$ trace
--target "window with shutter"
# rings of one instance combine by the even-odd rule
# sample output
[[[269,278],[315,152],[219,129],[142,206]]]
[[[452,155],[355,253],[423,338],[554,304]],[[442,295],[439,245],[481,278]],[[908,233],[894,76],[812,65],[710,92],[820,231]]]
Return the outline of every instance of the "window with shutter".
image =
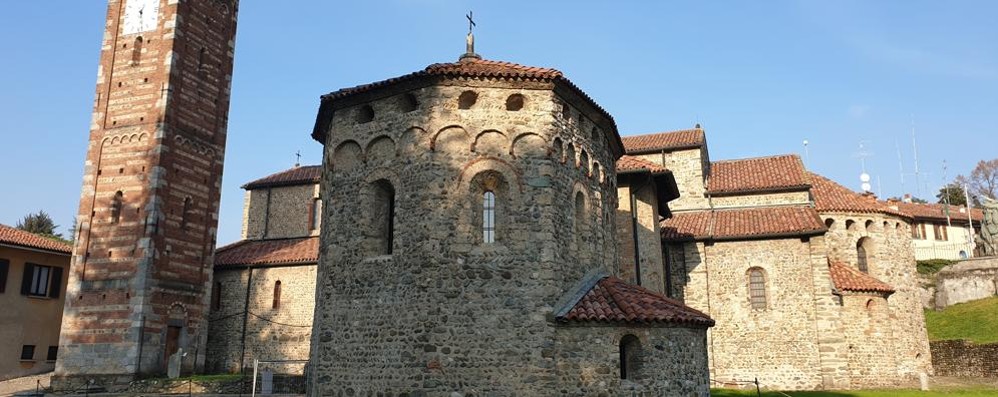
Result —
[[[26,262],[22,279],[21,292],[22,295],[41,297],[52,297],[54,298],[59,296],[58,286],[52,288],[53,282],[61,284],[62,269],[60,268],[27,263]]]

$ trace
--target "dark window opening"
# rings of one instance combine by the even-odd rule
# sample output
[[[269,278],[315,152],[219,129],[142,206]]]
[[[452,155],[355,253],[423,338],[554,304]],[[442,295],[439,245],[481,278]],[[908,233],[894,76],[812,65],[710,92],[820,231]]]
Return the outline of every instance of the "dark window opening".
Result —
[[[182,213],[181,216],[181,227],[183,230],[187,230],[189,225],[190,215],[193,205],[192,201],[193,201],[191,197],[186,197],[184,200]]]
[[[35,347],[34,345],[22,345],[22,349],[21,353],[20,360],[33,360]]]
[[[410,112],[416,110],[418,107],[418,102],[414,94],[408,93],[401,97],[400,102],[401,100],[400,107],[403,112]]]
[[[395,191],[391,184],[385,180],[380,180],[374,183],[374,197],[373,220],[372,224],[375,228],[374,232],[376,239],[376,254],[381,255],[390,255],[393,253],[395,206]]]
[[[871,254],[872,244],[869,238],[864,237],[857,242],[857,265],[858,269],[864,273],[869,273],[869,267],[871,260],[870,256]]]
[[[762,269],[758,268],[753,268],[749,270],[749,285],[750,301],[752,309],[759,310],[763,310],[767,308],[766,289],[765,276]]]
[[[524,105],[525,99],[523,95],[519,94],[512,94],[507,98],[506,105],[506,110],[511,111],[518,111],[522,109]]]
[[[62,268],[26,263],[22,279],[21,294],[28,296],[58,298],[61,286]]]
[[[211,305],[214,310],[219,310],[221,307],[221,303],[222,283],[217,281],[213,284],[212,297],[212,301]]]
[[[58,346],[49,346],[48,349],[46,359],[48,361],[56,361],[57,359],[58,350]]]
[[[375,116],[373,108],[369,105],[364,105],[357,109],[356,121],[361,124],[366,123],[373,121]]]
[[[7,278],[9,270],[9,260],[5,259],[0,259],[0,293],[5,293],[5,287],[7,282]]]
[[[473,91],[463,91],[459,97],[459,101],[458,105],[459,109],[469,109],[477,103],[478,94]]]
[[[835,220],[831,218],[827,218],[825,221],[826,228],[831,229],[835,223]]]
[[[309,230],[314,231],[318,230],[321,224],[321,214],[322,200],[319,198],[314,198],[310,209],[309,226]]]
[[[121,191],[117,191],[112,199],[111,208],[111,223],[118,223],[120,219],[121,212],[123,204],[123,194]]]
[[[134,66],[139,64],[140,62],[142,46],[143,46],[143,37],[139,36],[135,38],[134,45],[132,50],[132,54],[131,63]]]
[[[631,380],[637,379],[640,363],[640,343],[638,338],[633,335],[626,335],[621,339],[619,349],[620,379]]]
[[[281,281],[279,280],[275,282],[274,288],[274,292],[272,307],[274,309],[279,309],[281,302]]]

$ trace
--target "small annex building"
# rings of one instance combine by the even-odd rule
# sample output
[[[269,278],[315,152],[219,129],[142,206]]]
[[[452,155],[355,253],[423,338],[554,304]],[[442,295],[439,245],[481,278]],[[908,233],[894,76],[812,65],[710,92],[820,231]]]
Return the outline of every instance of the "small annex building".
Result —
[[[72,248],[69,244],[12,227],[0,224],[0,308],[0,341],[0,381],[12,378],[53,371],[58,354],[58,348],[66,286],[66,273],[69,267]]]

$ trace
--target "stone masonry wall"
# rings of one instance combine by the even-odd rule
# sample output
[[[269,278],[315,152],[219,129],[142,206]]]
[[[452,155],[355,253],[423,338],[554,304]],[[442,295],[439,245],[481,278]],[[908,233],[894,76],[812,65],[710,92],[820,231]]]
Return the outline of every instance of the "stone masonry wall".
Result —
[[[871,242],[868,265],[870,275],[892,286],[897,291],[887,299],[891,321],[889,326],[894,330],[892,350],[884,350],[881,354],[892,355],[897,377],[913,380],[922,372],[931,374],[932,369],[928,339],[926,331],[916,267],[912,249],[910,226],[905,219],[879,214],[833,213],[821,213],[822,218],[833,220],[826,237],[830,259],[857,266],[858,258],[857,245],[861,238],[869,238]],[[855,346],[864,343],[878,343],[870,338],[860,338],[847,342]],[[864,386],[854,383],[856,387]]]
[[[985,257],[966,260],[946,267],[937,273],[934,278],[935,285],[934,306],[937,311],[951,305],[991,297],[998,295],[998,258],[992,257]]]
[[[931,342],[932,362],[936,376],[947,376],[971,378],[998,378],[998,343],[984,344],[976,344],[967,340],[944,340]]]
[[[319,229],[310,230],[310,209],[314,199],[318,197],[318,184],[303,184],[305,185],[275,187],[255,189],[248,191],[249,199],[244,212],[247,229],[246,235],[249,239],[302,237],[317,234]]]
[[[265,360],[308,360],[309,346],[314,308],[316,265],[301,265],[297,266],[253,268],[250,276],[250,269],[221,269],[215,271],[215,281],[221,283],[221,307],[212,309],[209,319],[208,352],[207,371],[214,373],[232,373],[240,371],[242,367],[251,367],[254,359]],[[280,306],[274,309],[274,288],[277,281],[281,281]],[[248,277],[252,277],[248,314],[246,308],[246,285]],[[245,356],[243,356],[243,325],[246,321],[245,344]]]
[[[761,206],[783,205],[792,204],[808,204],[810,201],[810,195],[808,191],[802,191],[798,192],[792,192],[738,195],[732,196],[711,197],[710,202],[713,207],[718,209],[723,208]]]
[[[375,119],[367,121],[360,106],[335,110],[325,146],[323,185],[324,216],[313,339],[314,396],[372,392],[441,394],[454,392],[505,395],[540,395],[561,388],[561,375],[555,357],[544,354],[556,340],[557,326],[550,320],[557,301],[589,271],[600,269],[616,272],[617,249],[614,221],[616,177],[604,130],[544,87],[486,81],[462,81],[410,91],[419,104],[415,111],[400,111],[401,95],[381,98],[369,104]],[[496,243],[482,243],[482,195],[486,188],[496,193]],[[394,194],[394,231],[386,252],[384,215],[374,204],[391,195],[385,192],[389,184]],[[503,104],[511,94],[524,95],[526,105],[519,111],[506,111]],[[458,98],[464,90],[477,92],[477,102],[468,109],[458,109]]]
[[[616,219],[619,250],[620,278],[630,283],[636,284],[660,293],[664,292],[664,271],[662,254],[659,219],[658,204],[654,182],[648,179],[648,183],[638,182],[638,186],[622,185],[618,186],[617,192],[619,201]],[[638,259],[640,265],[640,280],[635,270],[634,223],[635,219],[637,223]],[[636,218],[633,218],[630,196],[632,191],[636,192],[637,212]]]
[[[638,157],[656,164],[662,165],[674,173],[680,194],[679,198],[670,202],[669,206],[672,211],[709,208],[709,204],[705,195],[706,191],[704,170],[707,160],[706,153],[702,148],[679,150],[670,152],[638,155]]]
[[[556,342],[550,354],[554,356],[562,387],[558,392],[564,395],[643,396],[709,396],[710,381],[708,375],[706,351],[706,331],[702,329],[675,327],[652,328],[648,327],[564,327],[558,329]],[[634,381],[620,379],[620,340],[627,335],[637,336],[639,343],[639,367]]]

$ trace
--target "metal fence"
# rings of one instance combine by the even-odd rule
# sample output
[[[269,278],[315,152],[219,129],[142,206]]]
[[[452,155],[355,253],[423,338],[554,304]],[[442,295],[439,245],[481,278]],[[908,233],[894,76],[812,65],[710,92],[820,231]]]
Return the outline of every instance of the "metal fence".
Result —
[[[251,391],[250,395],[254,397],[258,395],[265,396],[279,395],[284,396],[304,395],[306,391],[308,373],[307,360],[278,360],[268,361],[254,360]]]
[[[968,243],[940,243],[927,246],[913,246],[916,260],[944,259],[949,260],[956,260],[967,259],[975,256],[975,247]]]

